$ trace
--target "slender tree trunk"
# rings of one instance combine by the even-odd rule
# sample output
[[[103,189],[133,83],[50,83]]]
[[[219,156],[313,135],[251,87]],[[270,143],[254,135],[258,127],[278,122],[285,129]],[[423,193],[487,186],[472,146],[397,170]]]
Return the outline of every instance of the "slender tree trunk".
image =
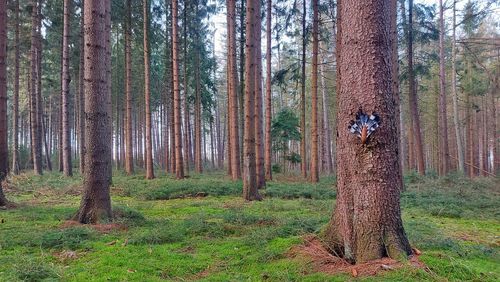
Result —
[[[69,70],[69,44],[70,36],[69,32],[70,24],[70,0],[64,0],[63,32],[62,57],[62,91],[61,95],[62,99],[62,124],[63,130],[62,134],[63,144],[63,171],[65,176],[72,176],[72,169],[71,132],[69,117],[69,85],[71,80]]]
[[[451,56],[452,72],[452,86],[453,108],[453,117],[457,147],[458,162],[459,170],[460,172],[465,173],[465,165],[464,167],[465,153],[462,138],[462,130],[461,126],[459,122],[458,97],[457,89],[456,68],[456,56],[457,58],[456,49],[456,0],[453,0],[453,11],[452,34],[452,52]]]
[[[38,16],[38,10],[37,6],[39,5],[38,0],[33,0],[32,2],[31,41],[31,57],[30,61],[31,65],[31,72],[30,76],[31,82],[30,88],[31,100],[30,104],[31,122],[31,135],[32,157],[34,169],[36,174],[41,175],[42,173],[42,159],[41,130],[40,121],[38,115],[38,104],[42,102],[37,99],[37,76],[38,78],[37,69],[38,61],[37,56],[38,40],[37,36]]]
[[[8,143],[7,108],[7,4],[5,0],[0,0],[0,206],[5,206],[6,202],[1,185],[1,183],[7,175],[9,167],[8,160]]]
[[[444,54],[444,38],[445,34],[444,25],[444,12],[443,1],[441,0],[439,2],[439,31],[440,29],[439,38],[439,45],[440,67],[440,97],[439,101],[440,115],[440,126],[439,135],[440,139],[441,169],[442,175],[446,175],[449,171],[450,167],[449,148],[448,141],[448,127],[447,120],[446,97],[445,57]]]
[[[411,254],[411,249],[403,228],[399,200],[402,187],[402,178],[399,159],[399,138],[398,133],[397,98],[391,94],[393,90],[392,75],[392,39],[391,22],[395,12],[394,5],[380,0],[365,1],[343,0],[338,5],[339,16],[337,20],[341,28],[338,38],[340,58],[338,66],[342,75],[338,95],[337,105],[339,109],[337,116],[339,127],[337,141],[338,147],[337,154],[337,202],[332,219],[325,233],[326,244],[352,262],[359,263],[388,256],[397,260]],[[349,123],[354,117],[354,113],[361,107],[368,113],[375,111],[380,114],[383,123],[371,137],[369,144],[364,145],[346,129]],[[357,58],[373,53],[373,56],[361,61]]]
[[[414,74],[413,65],[413,0],[409,0],[408,33],[408,64],[409,86],[409,98],[411,117],[412,122],[413,126],[412,134],[414,143],[414,149],[417,165],[418,172],[422,175],[426,174],[425,173],[425,166],[422,140],[420,122],[418,101],[415,86],[416,83]],[[409,148],[412,150],[413,148]]]
[[[255,29],[260,28],[260,22],[257,21],[258,18],[255,14],[260,12],[260,0],[247,0],[246,13],[246,38],[245,51],[246,55],[245,70],[245,115],[244,138],[243,193],[243,198],[248,201],[257,200],[262,199],[258,191],[256,170],[255,139],[255,92],[256,58],[257,48],[261,47],[256,45],[258,41],[256,37],[257,33]]]
[[[14,175],[18,175],[20,171],[19,156],[19,103],[20,63],[20,41],[19,37],[20,33],[19,28],[20,24],[19,15],[19,0],[16,0],[15,3],[15,77],[14,82],[13,105],[13,131],[12,164],[12,171]],[[0,48],[4,48],[3,45]]]
[[[256,147],[255,151],[256,159],[256,167],[257,183],[258,189],[265,187],[264,151],[263,121],[263,103],[262,80],[262,63],[261,40],[261,16],[260,3],[258,8],[254,14],[256,18],[255,22],[257,26],[254,29],[256,44],[254,61],[255,63],[255,82],[254,86],[255,96],[255,110],[254,114],[255,118],[254,120],[255,124],[255,143]]]
[[[321,86],[322,94],[323,116],[323,135],[326,152],[324,157],[326,161],[325,163],[328,174],[332,174],[333,172],[332,156],[331,137],[331,129],[329,121],[329,116],[328,112],[329,106],[329,101],[326,87],[324,66],[326,63],[325,56],[323,53],[322,58],[322,62],[320,66],[320,70]]]
[[[318,0],[312,0],[313,12],[313,41],[312,64],[312,85],[311,94],[312,98],[311,125],[311,154],[310,177],[310,182],[319,182],[318,154],[318,146],[319,142],[318,133],[318,76],[318,27],[319,23],[318,8]]]
[[[105,219],[109,221],[112,217],[110,191],[110,178],[109,174],[111,163],[111,132],[108,85],[108,65],[109,48],[104,45],[109,43],[107,38],[110,31],[107,27],[106,20],[110,11],[110,0],[86,0],[84,17],[85,32],[84,36],[85,44],[85,75],[85,129],[86,139],[85,170],[83,184],[84,191],[79,211],[74,218],[82,223],[95,223]]]
[[[305,94],[305,89],[306,75],[305,71],[306,47],[307,40],[306,35],[306,2],[307,1],[303,0],[302,29],[302,51],[301,66],[302,70],[301,83],[301,93],[300,112],[301,118],[300,122],[301,134],[300,150],[301,158],[301,170],[303,178],[307,178],[307,166],[306,143],[306,128],[305,113],[306,109]]]
[[[150,65],[149,44],[148,37],[149,23],[148,19],[149,9],[149,4],[148,0],[143,0],[143,33],[144,35],[143,40],[144,58],[145,96],[145,102],[146,126],[145,130],[146,142],[146,179],[154,179],[154,174],[152,146],[152,129],[151,116],[150,93]]]
[[[127,0],[126,8],[125,31],[125,83],[126,103],[126,107],[125,146],[125,170],[128,175],[134,174],[133,146],[132,127],[132,88],[131,81],[132,79],[131,64],[132,66],[131,57],[131,0]]]
[[[271,148],[272,144],[271,139],[271,132],[272,110],[272,103],[271,74],[271,52],[272,44],[271,46],[272,37],[271,24],[272,0],[267,0],[266,25],[266,90],[265,131],[265,154],[264,158],[265,166],[265,180],[272,180],[272,152]]]
[[[239,87],[239,91],[238,95],[239,99],[239,135],[240,139],[238,145],[240,148],[240,170],[243,163],[243,154],[244,132],[244,128],[245,102],[244,98],[245,92],[245,64],[246,60],[245,56],[246,48],[245,44],[246,40],[245,36],[246,28],[245,24],[246,10],[246,4],[247,0],[241,0],[240,13],[240,41],[239,39],[240,47],[240,62],[239,66],[240,72]]]
[[[227,79],[228,83],[228,130],[228,142],[229,146],[228,147],[230,167],[231,174],[233,181],[241,178],[240,148],[240,144],[238,110],[238,76],[236,54],[236,0],[227,0],[227,19],[228,33],[227,37],[228,51]]]
[[[182,150],[182,135],[181,126],[182,122],[181,111],[181,101],[179,81],[179,77],[178,46],[179,42],[178,35],[178,25],[177,21],[178,15],[178,0],[172,0],[172,31],[173,53],[173,72],[174,94],[174,120],[175,142],[175,170],[177,179],[184,179],[184,168]]]
[[[85,10],[84,5],[84,1],[82,1],[82,11],[80,27],[80,51],[79,74],[79,135],[79,162],[80,174],[84,175],[83,174],[85,170],[85,115],[84,76],[84,61],[85,57],[84,50],[84,12]]]

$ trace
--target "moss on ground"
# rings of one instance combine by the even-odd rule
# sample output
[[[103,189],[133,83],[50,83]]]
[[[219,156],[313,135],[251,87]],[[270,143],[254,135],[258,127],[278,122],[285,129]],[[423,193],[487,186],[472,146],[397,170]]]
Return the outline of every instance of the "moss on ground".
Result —
[[[103,232],[83,226],[62,226],[77,210],[80,198],[80,177],[66,178],[57,173],[48,173],[43,176],[25,174],[9,179],[6,195],[19,206],[15,209],[0,211],[0,281],[149,281],[172,280],[233,281],[344,281],[351,278],[344,275],[329,276],[321,273],[314,273],[303,261],[288,257],[287,253],[291,247],[300,243],[303,234],[316,233],[329,221],[335,200],[332,178],[323,178],[319,184],[314,185],[279,176],[277,181],[270,182],[264,193],[265,201],[248,203],[241,199],[241,182],[232,182],[222,174],[195,175],[184,181],[177,181],[164,174],[152,181],[145,181],[143,175],[127,176],[117,173],[113,179],[112,198],[117,222],[125,228]],[[358,278],[367,281],[412,281],[419,280],[442,281],[500,281],[498,268],[499,254],[500,212],[498,208],[500,197],[498,179],[479,179],[470,181],[458,175],[437,179],[431,179],[410,175],[406,177],[406,188],[402,198],[402,205],[405,227],[412,245],[423,252],[421,259],[430,268],[428,272],[419,269],[403,268],[374,277]]]

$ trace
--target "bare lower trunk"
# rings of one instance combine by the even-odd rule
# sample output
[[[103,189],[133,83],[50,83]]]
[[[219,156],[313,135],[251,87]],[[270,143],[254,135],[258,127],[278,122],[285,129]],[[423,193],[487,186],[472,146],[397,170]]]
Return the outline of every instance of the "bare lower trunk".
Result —
[[[456,0],[453,0],[453,14],[452,31],[453,29],[452,38],[452,56],[451,60],[452,68],[452,85],[453,111],[453,119],[456,139],[458,160],[458,170],[463,173],[465,173],[465,168],[464,164],[465,158],[465,153],[462,138],[462,127],[459,122],[458,97],[457,89],[456,70],[456,6]]]
[[[107,65],[108,64],[109,48],[104,44],[109,44],[106,33],[111,32],[106,26],[106,19],[111,7],[109,0],[85,0],[85,16],[84,20],[85,30],[84,38],[85,42],[85,93],[85,127],[86,141],[85,168],[83,184],[84,191],[79,210],[74,218],[82,223],[95,223],[101,220],[110,220],[112,216],[110,193],[110,178],[109,174],[111,163],[111,133],[109,101]]]
[[[301,165],[301,169],[302,177],[305,178],[307,177],[307,166],[306,143],[306,128],[305,113],[306,109],[305,95],[305,84],[306,80],[305,67],[305,62],[306,44],[307,40],[306,35],[306,1],[303,1],[302,30],[302,51],[301,66],[302,70],[301,83],[301,93],[300,112],[301,120],[300,118],[301,138],[300,145]]]
[[[7,120],[7,63],[6,65],[7,57],[7,4],[5,0],[0,0],[0,206],[6,205],[6,201],[2,189],[1,183],[7,175],[9,166],[8,161],[8,143]]]
[[[149,47],[148,34],[149,24],[148,20],[149,8],[149,4],[147,0],[143,0],[143,15],[144,19],[143,24],[143,40],[144,60],[145,92],[145,103],[146,125],[145,131],[146,141],[146,179],[153,179],[154,177],[152,138],[151,106],[150,103],[150,62]]]
[[[16,0],[15,5],[15,57],[15,72],[13,106],[13,132],[12,165],[12,171],[15,175],[19,174],[20,169],[19,160],[19,88],[20,66],[20,55],[19,24],[20,26],[19,17],[19,0]],[[4,48],[2,45],[0,48]]]
[[[396,12],[391,4],[378,0],[367,1],[343,0],[338,5],[340,30],[338,36],[339,66],[341,75],[337,104],[339,108],[337,115],[339,127],[337,134],[337,180],[337,202],[332,219],[325,233],[326,244],[333,250],[339,251],[348,260],[359,263],[388,256],[395,259],[401,259],[412,253],[402,225],[399,199],[402,188],[402,178],[399,159],[399,141],[398,131],[397,100],[393,94],[392,73],[392,43],[391,20]],[[366,112],[370,113],[374,111],[380,114],[383,124],[371,135],[367,144],[362,144],[359,139],[348,131],[347,127],[360,107]],[[372,59],[359,61],[366,54],[374,54]],[[354,26],[365,27],[353,30]]]
[[[71,134],[69,118],[69,86],[70,82],[69,65],[69,47],[70,9],[70,0],[64,0],[64,14],[63,37],[63,46],[62,51],[63,55],[62,76],[62,118],[63,118],[62,122],[63,132],[62,136],[63,142],[63,171],[65,176],[72,176],[72,172],[71,139],[70,133]]]
[[[37,64],[38,60],[37,57],[38,41],[37,37],[38,15],[38,0],[33,0],[32,4],[31,39],[31,56],[30,60],[31,66],[30,80],[31,78],[30,91],[31,100],[30,105],[31,129],[31,135],[32,157],[35,173],[41,175],[42,173],[42,157],[41,130],[40,121],[38,115],[38,105],[40,101],[37,98]]]
[[[441,168],[440,170],[442,175],[446,175],[449,171],[450,167],[449,148],[448,141],[448,127],[447,120],[446,97],[446,80],[445,73],[444,38],[445,34],[444,23],[444,11],[443,2],[444,1],[440,0],[439,3],[440,10],[439,11],[440,16],[439,21],[439,27],[440,32],[439,39],[440,72],[440,97],[439,101],[440,115],[440,121],[439,132],[440,142]]]
[[[311,94],[312,98],[311,125],[311,154],[310,177],[310,182],[319,182],[318,154],[318,146],[319,142],[318,135],[318,99],[317,95],[318,91],[318,29],[319,22],[318,9],[318,0],[312,0],[313,10],[313,37],[312,72],[312,85]]]
[[[184,169],[182,147],[182,137],[181,124],[182,120],[181,113],[181,101],[179,81],[178,42],[179,44],[178,33],[178,26],[177,22],[178,16],[178,0],[172,0],[172,30],[173,52],[173,73],[174,95],[174,121],[175,143],[175,170],[177,179],[184,179]]]
[[[125,82],[126,104],[126,109],[125,144],[125,170],[128,175],[134,174],[133,146],[132,127],[132,86],[131,68],[132,66],[131,57],[131,0],[127,0],[127,4],[125,26]]]

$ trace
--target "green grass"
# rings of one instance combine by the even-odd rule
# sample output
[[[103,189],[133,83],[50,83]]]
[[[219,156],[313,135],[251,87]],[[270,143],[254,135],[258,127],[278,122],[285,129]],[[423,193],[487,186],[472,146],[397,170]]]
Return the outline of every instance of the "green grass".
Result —
[[[163,174],[153,181],[145,181],[143,175],[127,176],[117,172],[113,179],[112,196],[115,221],[127,229],[103,233],[84,226],[60,227],[76,212],[80,199],[80,177],[66,178],[57,173],[48,173],[41,177],[28,174],[9,179],[8,198],[19,205],[16,209],[0,211],[0,281],[193,281],[344,281],[351,278],[345,275],[330,276],[314,272],[301,260],[290,258],[287,254],[291,247],[300,243],[303,234],[318,233],[330,218],[335,200],[332,178],[323,178],[320,183],[315,185],[280,176],[261,192],[265,196],[265,201],[248,203],[241,199],[242,182],[231,182],[224,174],[192,175],[189,179],[177,181]],[[499,179],[479,179],[470,181],[458,175],[438,179],[424,178],[410,174],[405,177],[405,191],[401,199],[405,228],[412,245],[424,252],[420,259],[430,268],[429,272],[408,267],[373,277],[358,278],[367,281],[499,281],[499,276],[500,196]]]

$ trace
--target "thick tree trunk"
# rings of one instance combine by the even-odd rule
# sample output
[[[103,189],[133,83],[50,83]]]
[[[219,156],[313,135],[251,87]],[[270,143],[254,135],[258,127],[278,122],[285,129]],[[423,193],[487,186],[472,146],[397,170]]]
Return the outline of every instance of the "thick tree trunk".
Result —
[[[133,100],[132,93],[132,76],[131,66],[132,68],[131,56],[131,0],[127,0],[126,9],[125,30],[125,82],[126,104],[126,114],[125,137],[125,170],[128,175],[134,174],[133,140],[132,127],[132,104]]]
[[[440,167],[441,175],[445,175],[449,172],[450,168],[449,148],[448,141],[448,133],[446,95],[445,59],[444,52],[444,38],[445,34],[444,23],[444,12],[443,1],[441,0],[439,2],[439,31],[440,29],[439,38],[439,46],[440,68],[440,95],[439,104],[440,122],[439,131],[440,143],[440,150],[441,162]]]
[[[108,47],[104,46],[110,42],[105,39],[110,31],[106,25],[107,13],[110,13],[110,0],[85,0],[85,16],[84,20],[85,30],[84,38],[85,42],[85,80],[85,127],[86,141],[85,168],[83,184],[84,191],[79,211],[74,218],[82,223],[95,223],[101,220],[110,220],[112,216],[110,193],[110,178],[109,174],[111,163],[111,150],[112,146],[111,137],[110,110],[108,105],[109,101],[107,65],[109,56]]]
[[[71,133],[69,117],[69,85],[71,80],[69,70],[69,41],[70,37],[69,33],[70,23],[70,0],[64,0],[63,32],[62,61],[62,94],[61,92],[62,100],[62,122],[63,132],[62,136],[63,142],[63,171],[65,176],[73,176],[72,168]]]
[[[332,219],[325,233],[326,242],[332,250],[337,250],[347,259],[356,263],[360,263],[387,256],[397,259],[411,254],[411,249],[403,228],[399,201],[402,185],[402,177],[400,168],[399,155],[397,103],[393,90],[392,77],[392,42],[391,21],[395,10],[390,2],[378,0],[367,1],[343,0],[339,6],[339,16],[340,31],[338,39],[340,54],[338,64],[341,74],[337,105],[339,109],[337,116],[339,126],[337,132],[337,202]],[[381,116],[382,124],[370,138],[368,144],[364,145],[352,134],[346,128],[361,106],[366,113],[376,112]]]
[[[149,24],[148,20],[149,8],[149,4],[148,0],[143,0],[143,39],[144,61],[144,75],[145,79],[144,83],[145,87],[145,112],[146,126],[145,130],[146,144],[146,179],[154,179],[154,174],[152,146],[152,129],[151,116],[150,93],[150,64],[149,45],[148,36]]]
[[[262,199],[258,191],[256,170],[255,139],[255,92],[256,58],[257,48],[261,47],[256,45],[258,41],[256,37],[257,33],[255,29],[260,28],[260,22],[256,22],[258,18],[255,14],[260,12],[260,0],[247,0],[246,13],[246,29],[245,60],[245,115],[244,138],[243,191],[243,198],[248,201],[257,200]]]
[[[301,82],[301,91],[300,110],[300,114],[301,142],[300,140],[301,169],[302,177],[307,179],[307,166],[306,143],[306,128],[305,113],[306,109],[305,94],[305,81],[306,83],[305,63],[306,55],[305,57],[306,49],[306,44],[307,40],[306,35],[306,0],[303,1],[302,22],[302,50],[301,67],[302,71]]]
[[[175,170],[177,179],[184,179],[184,169],[182,147],[182,134],[181,99],[179,81],[179,77],[178,46],[179,42],[178,35],[178,25],[177,21],[178,17],[178,0],[172,0],[172,27],[173,61],[173,75],[174,97],[174,121],[175,143]]]
[[[418,171],[421,175],[425,175],[425,166],[420,122],[418,100],[416,91],[415,86],[416,84],[413,67],[413,0],[409,0],[408,31],[408,63],[409,85],[409,99],[411,116],[413,127],[411,127],[414,144],[414,148],[410,148],[410,150],[414,150],[417,163],[417,167]]]
[[[266,97],[265,120],[265,154],[264,158],[265,166],[265,180],[272,180],[272,151],[271,132],[272,110],[272,106],[271,71],[271,49],[272,47],[271,42],[272,38],[271,25],[271,16],[272,0],[267,0],[266,25]]]
[[[319,181],[318,154],[318,146],[319,142],[318,135],[318,44],[319,46],[318,37],[318,27],[319,23],[318,8],[318,0],[312,0],[313,12],[313,41],[312,64],[312,77],[311,100],[312,104],[311,119],[311,153],[310,176],[310,181],[315,183]]]
[[[233,181],[241,178],[240,146],[238,107],[238,78],[236,54],[236,0],[227,0],[227,21],[228,33],[227,37],[228,51],[227,57],[228,57],[227,73],[228,89],[228,138],[229,165],[231,174]]]

